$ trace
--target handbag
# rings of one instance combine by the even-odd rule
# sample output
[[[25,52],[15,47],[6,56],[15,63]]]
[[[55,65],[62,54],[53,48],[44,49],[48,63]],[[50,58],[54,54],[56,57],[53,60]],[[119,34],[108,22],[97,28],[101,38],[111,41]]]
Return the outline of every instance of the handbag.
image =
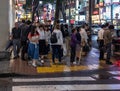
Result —
[[[85,52],[89,52],[90,50],[90,48],[88,44],[85,44],[83,47],[83,51]]]
[[[9,61],[11,56],[11,52],[5,51],[0,51],[0,61]]]

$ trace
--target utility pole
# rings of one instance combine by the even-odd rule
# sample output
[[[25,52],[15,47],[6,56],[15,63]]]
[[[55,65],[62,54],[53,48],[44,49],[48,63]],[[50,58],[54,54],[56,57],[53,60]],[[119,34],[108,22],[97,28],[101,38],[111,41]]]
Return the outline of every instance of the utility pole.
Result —
[[[68,29],[71,33],[70,29],[71,31],[70,27],[71,29],[70,19],[71,21],[71,7],[70,0],[69,1],[69,25]]]
[[[111,24],[113,24],[113,1],[111,0]]]
[[[92,22],[92,0],[89,0],[89,24],[91,30]]]

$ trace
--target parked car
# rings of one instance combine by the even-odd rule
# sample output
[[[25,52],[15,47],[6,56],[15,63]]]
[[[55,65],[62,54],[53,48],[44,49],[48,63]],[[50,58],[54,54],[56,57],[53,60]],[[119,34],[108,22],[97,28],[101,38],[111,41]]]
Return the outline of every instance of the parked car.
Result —
[[[92,34],[98,34],[98,31],[102,28],[100,26],[96,25],[92,25]]]

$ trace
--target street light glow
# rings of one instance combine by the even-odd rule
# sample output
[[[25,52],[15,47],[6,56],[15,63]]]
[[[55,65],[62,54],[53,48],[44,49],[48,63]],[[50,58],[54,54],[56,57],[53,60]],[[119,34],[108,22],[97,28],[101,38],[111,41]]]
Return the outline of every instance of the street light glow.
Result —
[[[42,1],[39,1],[39,4],[42,4]]]

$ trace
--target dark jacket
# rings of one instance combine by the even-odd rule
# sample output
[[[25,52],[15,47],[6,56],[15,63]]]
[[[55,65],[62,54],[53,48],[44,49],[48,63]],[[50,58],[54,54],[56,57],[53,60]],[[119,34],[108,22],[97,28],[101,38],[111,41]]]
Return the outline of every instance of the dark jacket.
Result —
[[[12,30],[12,35],[13,39],[20,39],[21,37],[21,29],[19,28],[15,28],[15,26]]]
[[[76,47],[77,44],[80,44],[80,41],[77,40],[76,34],[72,34],[71,37],[71,41],[70,45],[73,47]]]
[[[81,36],[79,32],[76,34],[76,37],[79,42],[80,44],[81,42]]]

